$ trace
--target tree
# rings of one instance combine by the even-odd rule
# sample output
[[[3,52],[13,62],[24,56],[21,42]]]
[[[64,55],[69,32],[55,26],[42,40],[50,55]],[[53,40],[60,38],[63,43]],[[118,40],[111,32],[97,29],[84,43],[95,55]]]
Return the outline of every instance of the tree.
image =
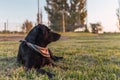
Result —
[[[31,21],[26,20],[23,24],[22,27],[22,31],[27,33],[32,29],[33,25]]]
[[[100,22],[96,23],[91,23],[90,26],[91,24],[92,33],[99,33],[100,32],[101,34],[102,30],[102,26]]]
[[[74,25],[73,29],[78,28],[76,27],[80,27],[80,25],[84,25],[85,24],[85,20],[87,16],[86,4],[86,0],[70,0],[70,5],[71,3],[70,10],[70,19],[71,21],[70,22],[73,27]]]
[[[48,18],[50,22],[50,26],[53,30],[58,31],[60,31],[60,23],[59,25],[60,17],[59,18],[60,14],[58,14],[58,9],[57,2],[56,1],[58,0],[46,0],[47,4],[47,6],[45,6],[45,10],[46,10],[49,16],[49,18]]]
[[[119,2],[119,7],[116,12],[117,18],[118,18],[119,28],[120,30],[120,0]]]
[[[85,23],[85,19],[87,15],[86,4],[86,0],[46,0],[47,4],[47,6],[45,6],[45,10],[46,10],[49,16],[50,26],[53,30],[58,31],[64,31],[62,32],[68,31],[72,31],[76,28],[80,26],[81,24],[84,25]]]
[[[67,0],[46,0],[47,4],[47,6],[45,6],[45,10],[46,10],[49,16],[48,18],[50,22],[50,26],[53,30],[58,31],[65,31],[63,29],[63,25],[65,25],[65,26],[67,25],[63,24],[63,14],[64,16],[64,21],[66,18],[66,14],[64,13],[63,12],[64,9],[66,12],[68,7]]]

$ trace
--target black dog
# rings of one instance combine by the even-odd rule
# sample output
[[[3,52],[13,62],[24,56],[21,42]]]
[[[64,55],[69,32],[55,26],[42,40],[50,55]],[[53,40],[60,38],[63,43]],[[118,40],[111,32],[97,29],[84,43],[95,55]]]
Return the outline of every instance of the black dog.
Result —
[[[51,74],[41,69],[40,68],[46,65],[49,65],[56,66],[53,61],[53,60],[55,61],[63,58],[61,57],[53,56],[53,55],[49,49],[47,47],[48,44],[55,41],[59,40],[60,36],[61,35],[53,32],[47,27],[44,25],[40,24],[36,26],[28,33],[28,34],[25,39],[26,40],[22,40],[20,45],[19,48],[18,54],[17,56],[17,60],[18,62],[23,64],[24,65],[26,70],[28,70],[32,68],[36,68],[39,72],[43,74],[47,74],[50,78],[51,76]]]

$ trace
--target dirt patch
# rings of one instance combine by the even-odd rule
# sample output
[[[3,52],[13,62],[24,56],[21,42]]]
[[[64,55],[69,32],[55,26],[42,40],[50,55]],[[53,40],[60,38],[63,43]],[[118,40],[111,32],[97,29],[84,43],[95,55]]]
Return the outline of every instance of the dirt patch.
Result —
[[[21,40],[25,38],[25,35],[0,35],[0,41],[17,41]],[[60,40],[67,40],[71,38],[67,36],[61,36]]]
[[[12,35],[8,36],[0,36],[0,41],[18,41],[25,38],[23,37],[25,36],[20,36],[22,35],[18,36],[20,35],[15,36]]]
[[[67,36],[61,36],[60,40],[67,40],[71,38]]]

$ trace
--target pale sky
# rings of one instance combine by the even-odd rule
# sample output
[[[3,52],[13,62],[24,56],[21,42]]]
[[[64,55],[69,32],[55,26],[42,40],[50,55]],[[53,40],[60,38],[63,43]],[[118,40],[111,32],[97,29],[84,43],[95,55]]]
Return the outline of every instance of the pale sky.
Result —
[[[104,30],[105,31],[112,31],[113,32],[118,31],[117,23],[116,10],[118,7],[118,0],[88,0],[88,7],[87,5],[88,11],[88,22],[93,23],[97,22],[101,22],[102,26],[103,24]]]
[[[3,30],[3,23],[7,21],[7,19],[9,24],[8,29],[12,30],[16,30],[17,29],[14,25],[13,27],[12,25],[17,23],[18,26],[18,23],[22,23],[27,19],[33,22],[36,22],[37,6],[37,1],[39,0],[0,0],[0,30]],[[88,15],[88,19],[87,17],[88,23],[90,23],[101,22],[104,28],[104,31],[117,31],[118,27],[117,29],[117,23],[116,10],[118,7],[118,0],[88,0],[87,3]],[[43,22],[47,22],[47,15],[45,11],[44,12],[44,7],[46,4],[45,0],[40,0],[40,7],[43,13]]]

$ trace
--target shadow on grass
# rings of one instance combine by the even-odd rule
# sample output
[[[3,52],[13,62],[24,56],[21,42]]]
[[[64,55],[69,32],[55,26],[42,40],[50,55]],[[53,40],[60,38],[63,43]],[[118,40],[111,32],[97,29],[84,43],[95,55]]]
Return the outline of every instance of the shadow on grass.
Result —
[[[3,71],[9,68],[13,68],[18,66],[15,55],[14,57],[10,57],[0,58],[0,62],[1,66],[0,64],[0,70]]]
[[[9,61],[7,62],[11,61],[16,60],[16,59],[15,55],[14,57],[10,57],[0,58],[0,61],[4,61],[2,62]]]

